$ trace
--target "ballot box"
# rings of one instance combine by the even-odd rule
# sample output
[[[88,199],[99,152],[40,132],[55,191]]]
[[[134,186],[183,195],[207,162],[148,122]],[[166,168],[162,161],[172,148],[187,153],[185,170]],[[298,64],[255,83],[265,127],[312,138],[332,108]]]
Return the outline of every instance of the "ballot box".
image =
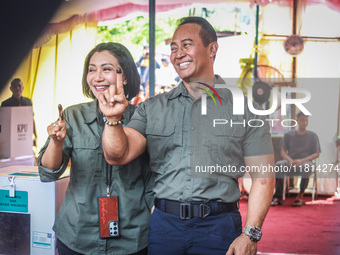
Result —
[[[44,183],[40,181],[37,166],[8,166],[0,169],[0,254],[27,255],[56,255],[56,237],[52,228],[58,211],[64,198],[69,180],[69,176],[65,174],[58,181],[54,182]]]
[[[33,149],[32,151],[33,143],[32,137],[33,133],[33,113],[32,106],[24,106],[22,107],[0,107],[0,159],[9,158],[14,158],[33,154]]]

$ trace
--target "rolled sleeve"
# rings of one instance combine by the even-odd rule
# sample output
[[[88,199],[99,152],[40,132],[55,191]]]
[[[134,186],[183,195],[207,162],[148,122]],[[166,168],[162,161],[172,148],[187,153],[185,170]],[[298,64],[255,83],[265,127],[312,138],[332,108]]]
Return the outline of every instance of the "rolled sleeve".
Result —
[[[42,148],[39,153],[38,162],[38,168],[40,179],[43,182],[52,182],[58,180],[60,177],[65,171],[69,161],[69,157],[63,152],[62,163],[59,169],[57,170],[50,169],[46,167],[43,166],[41,162],[43,154],[44,154],[48,144],[50,140],[50,138],[49,137],[46,143]]]

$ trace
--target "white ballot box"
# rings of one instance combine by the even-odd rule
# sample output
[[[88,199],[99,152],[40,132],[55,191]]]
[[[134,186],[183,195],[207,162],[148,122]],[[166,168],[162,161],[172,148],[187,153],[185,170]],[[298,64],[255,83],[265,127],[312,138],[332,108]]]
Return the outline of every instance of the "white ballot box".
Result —
[[[33,113],[32,106],[24,106],[22,107],[0,107],[0,159],[7,158],[13,158],[21,156],[32,155],[33,153],[32,146],[33,148],[33,142],[32,138],[33,130]]]
[[[8,166],[0,169],[0,254],[27,255],[56,255],[56,236],[52,229],[56,215],[60,207],[65,195],[69,180],[68,174],[54,182],[44,183],[40,181],[37,166]]]

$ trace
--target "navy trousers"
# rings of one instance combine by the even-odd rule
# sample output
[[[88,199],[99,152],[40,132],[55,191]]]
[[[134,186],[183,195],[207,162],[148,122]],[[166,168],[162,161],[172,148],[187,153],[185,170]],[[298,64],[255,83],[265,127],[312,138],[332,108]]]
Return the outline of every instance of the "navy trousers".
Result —
[[[150,220],[149,229],[149,236],[148,255],[176,255],[189,254],[198,255],[202,254],[217,255],[225,255],[230,245],[242,232],[242,225],[241,216],[238,210],[232,212],[219,214],[220,215],[210,215],[205,218],[194,218],[187,220],[183,220],[179,217],[168,213],[163,212],[155,208]]]
[[[58,239],[57,238],[57,242],[58,254],[61,255],[83,255],[83,254],[76,252],[70,249],[63,243]],[[144,249],[136,253],[130,254],[131,255],[147,255],[147,248]]]

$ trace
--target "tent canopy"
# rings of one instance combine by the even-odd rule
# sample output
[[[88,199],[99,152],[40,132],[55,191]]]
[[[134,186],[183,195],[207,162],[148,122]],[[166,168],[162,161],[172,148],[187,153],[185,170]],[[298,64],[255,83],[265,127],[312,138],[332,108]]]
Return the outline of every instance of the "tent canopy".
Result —
[[[64,21],[75,15],[88,15],[95,16],[98,21],[102,21],[112,19],[126,15],[127,7],[129,13],[135,10],[148,12],[149,0],[117,0],[113,1],[109,0],[104,0],[93,2],[93,0],[68,0],[63,3],[51,20],[50,23],[54,23]],[[235,2],[249,2],[250,6],[254,5],[255,0],[214,0],[210,1],[204,0],[187,1],[179,0],[156,0],[156,12],[170,9],[195,3],[212,3]],[[338,10],[340,13],[340,0],[299,0],[299,2],[303,2],[308,5],[311,4],[326,4],[330,8]],[[281,5],[292,5],[293,0],[257,0],[256,3],[261,6],[271,3],[277,3]]]
[[[0,90],[5,86],[9,79],[25,56],[30,50],[41,33],[47,29],[57,28],[53,25],[73,19],[73,25],[76,19],[103,21],[125,16],[128,13],[135,11],[143,11],[148,12],[149,0],[103,0],[99,1],[87,0],[34,0],[28,1],[16,0],[6,1],[6,8],[1,8],[0,13],[0,17],[1,23],[7,25],[0,28],[0,34],[7,40],[1,40],[1,48],[6,50],[3,59],[11,59],[11,62],[2,61],[0,69],[4,71],[0,79]],[[178,7],[193,3],[180,0],[157,0],[156,5],[156,12]],[[329,7],[340,12],[340,0],[298,0],[307,4],[325,4]],[[249,2],[251,6],[254,5],[254,0],[214,0],[210,1],[204,0],[196,0],[195,3],[211,3],[234,2]],[[257,0],[257,4],[262,6],[274,2],[284,5],[292,5],[293,0]],[[67,27],[64,22],[63,31]],[[69,30],[74,28],[70,26]]]

